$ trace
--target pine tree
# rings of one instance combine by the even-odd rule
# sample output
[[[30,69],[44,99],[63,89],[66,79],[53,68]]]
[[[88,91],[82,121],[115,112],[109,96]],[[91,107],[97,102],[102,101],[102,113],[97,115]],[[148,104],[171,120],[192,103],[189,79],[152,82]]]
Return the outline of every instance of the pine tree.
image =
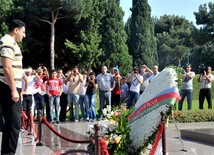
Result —
[[[100,66],[105,65],[109,67],[116,66],[118,66],[121,74],[125,75],[131,70],[132,66],[132,58],[129,54],[128,52],[128,48],[126,44],[127,39],[127,35],[125,31],[123,20],[123,17],[124,13],[121,8],[119,4],[119,0],[117,1],[103,1],[102,5],[101,6],[101,10],[105,10],[105,15],[102,20],[102,24],[100,30],[101,36],[102,34],[102,39],[101,46],[104,52],[102,56],[100,58]]]
[[[157,51],[156,40],[154,36],[154,24],[151,18],[151,9],[149,5],[147,0],[133,0],[133,5],[131,11],[132,11],[132,15],[130,21],[130,35],[128,40],[129,52],[133,57],[133,63],[135,66],[139,66],[143,64],[150,66],[154,64],[158,64],[158,56]]]

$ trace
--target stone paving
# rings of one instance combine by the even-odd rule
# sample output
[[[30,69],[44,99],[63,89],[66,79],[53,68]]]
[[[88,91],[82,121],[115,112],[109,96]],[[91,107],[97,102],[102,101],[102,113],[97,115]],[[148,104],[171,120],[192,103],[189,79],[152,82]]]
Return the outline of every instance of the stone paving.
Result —
[[[180,139],[180,130],[184,129],[199,129],[214,128],[214,122],[201,122],[199,123],[170,123],[166,129],[166,142],[167,142],[166,146],[168,155],[214,155],[214,144],[204,143],[199,141],[187,139]],[[20,133],[19,143],[17,150],[16,155],[58,155],[62,153],[68,152],[69,150],[80,149],[87,149],[87,144],[77,144],[71,143],[61,139],[51,132],[47,127],[43,126],[42,132],[43,132],[42,140],[44,144],[43,146],[36,146],[37,142],[33,142],[33,137],[26,132]],[[62,123],[58,125],[53,125],[55,129],[59,131],[65,136],[72,137],[74,136],[78,139],[84,139],[84,135],[88,130],[88,126],[89,124],[93,125],[95,123],[84,122],[80,122],[76,123],[66,122],[67,123]],[[68,154],[75,155],[85,155],[88,153],[70,153]],[[177,127],[179,130],[176,130],[176,125]],[[2,135],[0,132],[0,138]]]

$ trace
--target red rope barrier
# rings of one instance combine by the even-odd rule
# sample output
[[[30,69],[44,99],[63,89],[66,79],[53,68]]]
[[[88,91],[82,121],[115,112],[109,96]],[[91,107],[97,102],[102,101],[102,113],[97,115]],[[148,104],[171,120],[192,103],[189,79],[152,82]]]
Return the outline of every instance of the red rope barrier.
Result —
[[[35,130],[35,126],[33,117],[31,112],[30,111],[28,115],[26,115],[26,114],[23,110],[22,113],[22,119],[21,117],[22,121],[22,125],[23,129],[28,130],[29,127],[30,129],[30,135],[31,133],[34,137],[36,142],[37,139],[38,140],[37,134]]]
[[[88,140],[76,140],[68,138],[59,133],[57,130],[52,127],[53,126],[49,124],[46,118],[43,117],[43,121],[48,128],[58,136],[63,139],[70,142],[77,143],[89,143],[92,141]]]
[[[158,132],[154,143],[152,147],[149,155],[154,155],[157,148],[159,142],[162,136],[163,129],[164,125],[162,122],[159,126]]]
[[[106,141],[101,138],[100,139],[101,153],[101,155],[109,155],[107,147],[107,145]]]
[[[34,119],[32,114],[30,111],[29,115],[30,119],[30,130],[33,135],[35,139],[36,142],[38,140],[38,138],[35,128]]]
[[[21,116],[22,126],[22,128],[26,130],[28,129],[28,123],[25,121],[28,121],[28,118],[25,112],[23,110],[21,114],[22,118]]]

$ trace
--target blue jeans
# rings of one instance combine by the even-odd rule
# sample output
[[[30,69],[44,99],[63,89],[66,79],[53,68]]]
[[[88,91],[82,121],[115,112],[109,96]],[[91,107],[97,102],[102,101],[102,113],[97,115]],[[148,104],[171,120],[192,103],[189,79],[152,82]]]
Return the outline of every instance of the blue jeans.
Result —
[[[75,105],[75,120],[79,120],[79,95],[68,92],[67,96],[68,104],[70,108],[70,120],[73,120],[74,118],[73,113],[74,115],[73,110],[73,105]]]
[[[85,118],[89,118],[89,116],[88,111],[89,107],[86,100],[86,95],[79,95],[79,103],[82,115],[82,118],[87,119]]]
[[[135,104],[137,101],[139,97],[139,93],[131,91],[129,91],[128,100],[128,106],[127,104],[128,108],[130,108],[135,105]],[[133,106],[133,102],[134,100],[134,104]]]
[[[54,112],[54,108],[55,106],[56,120],[58,123],[59,121],[60,107],[60,96],[53,96],[49,97],[50,110],[50,113],[51,121],[55,120],[54,119],[53,112]]]
[[[38,93],[37,92],[34,96],[35,102],[35,106],[36,106],[34,110],[37,110],[35,109],[40,108],[38,109],[42,111],[42,116],[44,116],[44,95],[42,95]]]
[[[105,104],[104,104],[106,100],[106,105],[112,106],[111,105],[111,92],[110,91],[104,92],[105,91],[100,91],[99,94],[100,103],[99,114],[100,117],[103,117],[103,110],[102,112],[103,108],[104,110]]]
[[[88,93],[86,96],[87,104],[89,108],[88,109],[89,118],[92,119],[96,119],[96,102],[95,104],[96,97],[96,93],[92,95],[88,95]]]
[[[182,110],[183,102],[186,96],[187,96],[187,100],[188,106],[187,110],[191,110],[192,106],[192,100],[193,90],[191,89],[182,89],[180,93],[181,99],[178,104],[178,110]]]

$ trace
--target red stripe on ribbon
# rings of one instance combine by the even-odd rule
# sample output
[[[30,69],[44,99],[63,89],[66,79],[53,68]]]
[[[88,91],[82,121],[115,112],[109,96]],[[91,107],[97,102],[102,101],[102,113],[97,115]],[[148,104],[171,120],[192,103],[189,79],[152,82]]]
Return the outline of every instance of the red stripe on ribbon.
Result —
[[[158,144],[162,136],[162,134],[164,126],[162,122],[159,126],[158,132],[154,143],[149,154],[150,155],[154,155],[156,151]]]
[[[155,98],[152,99],[143,104],[133,113],[129,116],[129,120],[133,119],[135,117],[139,114],[146,109],[151,107],[160,102],[163,100],[170,98],[177,98],[175,99],[180,100],[180,94],[179,96],[177,92],[169,92],[171,93],[164,94]]]

